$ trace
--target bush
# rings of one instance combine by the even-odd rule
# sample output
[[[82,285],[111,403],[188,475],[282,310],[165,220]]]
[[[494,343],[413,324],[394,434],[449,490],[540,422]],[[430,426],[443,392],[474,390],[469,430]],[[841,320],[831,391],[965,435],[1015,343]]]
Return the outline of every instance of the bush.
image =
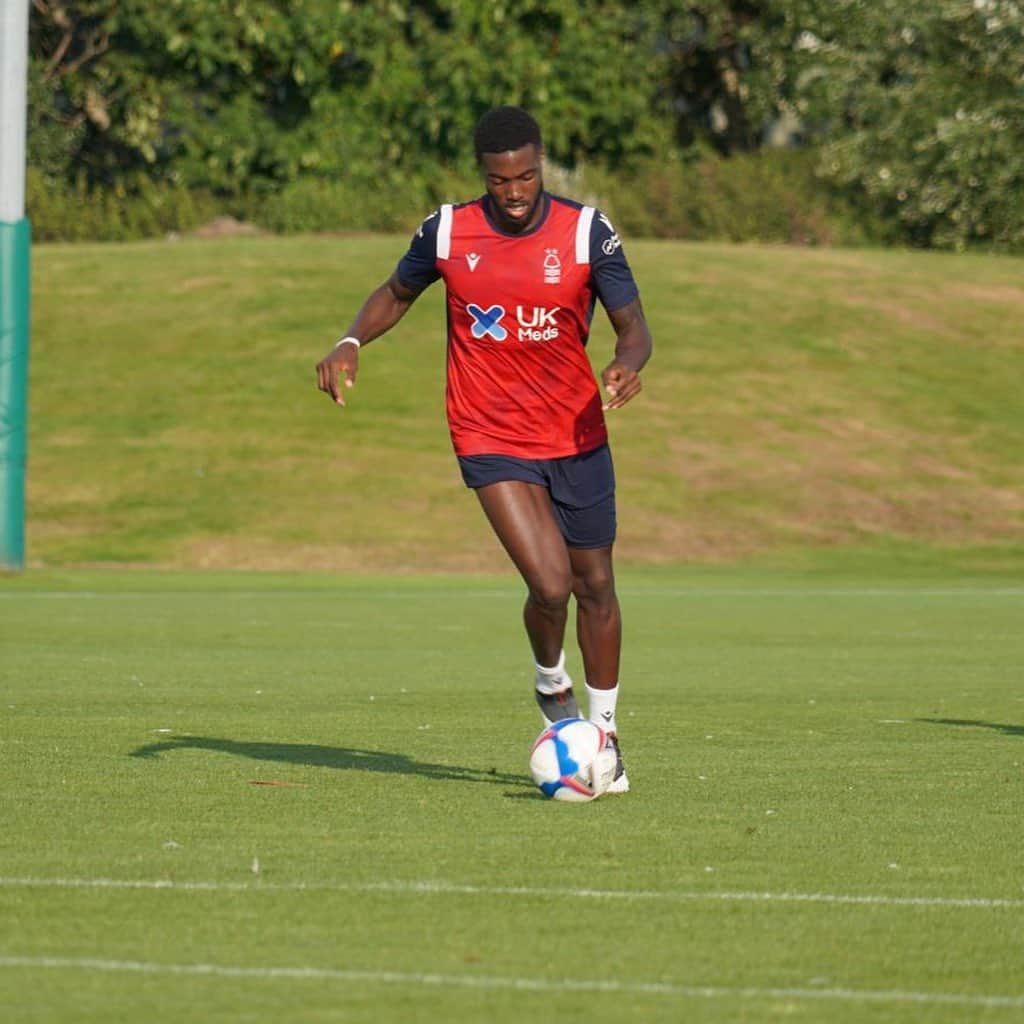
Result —
[[[383,174],[369,181],[309,177],[296,181],[275,192],[261,196],[251,195],[245,201],[244,208],[247,218],[269,230],[282,233],[322,231],[410,232],[426,215],[443,202],[462,201],[475,195],[481,190],[480,179],[438,167],[435,171],[403,176]]]
[[[132,192],[123,187],[88,187],[81,178],[72,186],[59,186],[38,173],[29,173],[28,206],[36,240],[126,240],[188,231],[222,214],[232,214],[276,233],[373,231],[407,233],[441,202],[466,201],[482,192],[482,182],[470,163],[455,167],[420,166],[416,175],[387,170],[370,179],[308,176],[276,190],[251,191],[237,198],[225,198],[139,177]],[[568,169],[549,161],[545,181],[551,191],[602,207],[627,236],[805,244],[858,243],[881,240],[878,226],[869,226],[865,210],[858,217],[842,205],[814,175],[814,153],[790,150],[766,150],[759,153],[726,158],[707,152],[692,160],[670,159],[642,164],[629,173],[590,167]]]
[[[211,219],[222,211],[216,200],[208,194],[169,184],[158,184],[141,177],[134,192],[121,188],[89,187],[81,176],[72,186],[56,183],[30,168],[26,180],[26,208],[33,227],[33,236],[38,241],[119,241],[164,235],[173,231],[187,231]]]
[[[641,164],[632,172],[615,172],[595,167],[570,169],[547,161],[544,182],[550,191],[601,207],[628,236],[804,244],[862,243],[875,240],[875,230],[862,224],[815,175],[813,152],[774,149],[726,158],[707,152],[692,160],[672,159]],[[300,180],[269,196],[250,196],[246,201],[246,217],[268,229],[284,233],[311,231],[408,231],[441,202],[463,201],[481,193],[483,185],[471,164],[456,168],[428,168],[416,176],[381,175],[371,182],[341,181],[322,178]]]
[[[627,176],[596,170],[585,174],[585,187],[594,193],[622,231],[631,236],[734,241],[809,244],[860,243],[871,240],[872,232],[862,226],[814,174],[814,154],[797,150],[772,149],[726,158],[706,152],[691,160],[671,159],[643,164]]]

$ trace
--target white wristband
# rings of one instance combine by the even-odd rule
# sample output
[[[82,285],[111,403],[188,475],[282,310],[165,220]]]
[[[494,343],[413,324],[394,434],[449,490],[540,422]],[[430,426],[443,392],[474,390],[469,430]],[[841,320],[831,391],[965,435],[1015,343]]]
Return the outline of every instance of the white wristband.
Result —
[[[361,345],[360,340],[353,336],[346,336],[337,341],[334,346],[335,350],[345,343],[354,344],[358,349]]]

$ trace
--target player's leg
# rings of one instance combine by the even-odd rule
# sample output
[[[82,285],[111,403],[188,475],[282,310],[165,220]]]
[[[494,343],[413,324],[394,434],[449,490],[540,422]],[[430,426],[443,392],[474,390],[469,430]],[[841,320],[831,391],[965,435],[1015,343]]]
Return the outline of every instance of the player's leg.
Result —
[[[528,591],[523,614],[524,624],[535,659],[537,700],[544,718],[547,722],[579,715],[579,709],[572,692],[572,681],[565,670],[563,647],[569,597],[572,590],[572,572],[565,540],[554,517],[548,492],[543,486],[518,480],[504,480],[476,488],[478,499],[495,533],[526,583]]]
[[[581,455],[553,461],[550,468],[552,510],[568,549],[573,591],[577,604],[577,637],[583,658],[589,690],[599,692],[597,701],[603,711],[608,709],[607,690],[613,700],[618,680],[621,637],[621,617],[615,588],[612,551],[617,529],[614,470],[607,445]]]
[[[617,528],[614,469],[607,445],[571,459],[560,460],[551,473],[553,510],[569,549],[574,594],[577,604],[577,636],[585,666],[590,719],[606,731],[616,755],[616,774],[608,792],[627,792],[629,787],[619,748],[616,714],[622,630],[620,609],[615,588],[612,551]]]
[[[592,689],[608,690],[617,686],[621,646],[621,613],[615,588],[611,545],[593,549],[569,548],[569,554],[573,580],[572,588],[577,604],[577,636],[583,659],[587,682]]]
[[[622,629],[621,614],[614,581],[612,545],[598,548],[569,548],[573,581],[573,591],[577,605],[577,637],[585,667],[589,718],[607,732],[617,759],[615,776],[608,793],[622,793],[630,790],[620,751],[616,715]]]

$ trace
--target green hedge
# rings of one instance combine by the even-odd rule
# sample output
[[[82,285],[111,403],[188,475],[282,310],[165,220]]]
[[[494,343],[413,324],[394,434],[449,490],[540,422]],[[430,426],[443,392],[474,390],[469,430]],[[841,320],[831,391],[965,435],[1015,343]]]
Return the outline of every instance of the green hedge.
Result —
[[[87,187],[83,177],[70,187],[54,181],[30,169],[26,179],[26,208],[33,227],[33,238],[38,241],[118,241],[159,236],[172,232],[188,231],[215,217],[221,210],[221,204],[210,194],[171,185],[153,183],[143,178],[131,193],[122,188]]]
[[[650,161],[628,176],[593,167],[569,171],[550,163],[545,180],[550,190],[601,206],[626,236],[810,244],[878,242],[877,231],[846,212],[813,173],[814,154],[795,150],[769,150],[725,159],[709,152],[693,160]],[[370,181],[305,178],[276,191],[223,198],[142,180],[133,195],[117,189],[88,189],[81,181],[71,189],[60,189],[36,174],[29,177],[28,208],[37,240],[121,240],[187,232],[218,215],[232,215],[276,233],[347,231],[408,232],[439,202],[468,199],[482,191],[481,182],[469,169],[437,169],[416,176],[386,176]]]
[[[588,183],[622,231],[632,236],[744,242],[767,242],[805,244],[856,244],[875,240],[867,225],[859,224],[814,174],[814,153],[782,149],[726,158],[708,152],[693,160],[651,162],[628,181],[601,171],[588,175]]]
[[[384,174],[372,179],[351,178],[343,180],[315,177],[302,178],[268,194],[247,196],[242,205],[243,215],[249,220],[268,230],[284,234],[304,232],[343,231],[405,232],[411,230],[429,212],[442,202],[471,198],[481,190],[480,180],[475,174],[437,168],[414,175]]]

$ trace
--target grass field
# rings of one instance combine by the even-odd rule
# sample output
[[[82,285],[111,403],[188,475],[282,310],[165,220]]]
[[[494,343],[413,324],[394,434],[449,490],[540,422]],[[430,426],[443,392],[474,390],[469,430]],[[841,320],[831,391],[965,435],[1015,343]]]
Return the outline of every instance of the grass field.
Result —
[[[313,367],[370,290],[390,274],[408,239],[316,237],[37,247],[34,256],[28,555],[33,568],[102,565],[362,571],[500,571],[506,560],[458,475],[443,419],[444,309],[440,285],[428,291],[394,332],[364,351],[359,381],[343,413],[315,390]],[[1024,550],[1024,327],[1024,261],[981,256],[626,241],[657,346],[640,398],[610,418],[622,506],[618,555],[624,565],[726,562],[816,549],[890,544],[1003,549],[977,563],[1001,564],[1009,544]],[[601,366],[611,355],[611,333],[599,310],[589,350]]]
[[[1024,784],[1024,411],[1021,261],[964,255],[626,242],[657,342],[642,396],[611,419],[620,497],[618,560],[627,631],[620,724],[633,792],[580,807],[546,802],[526,778],[526,753],[539,725],[519,617],[522,593],[471,495],[461,486],[443,422],[443,294],[431,290],[389,338],[370,347],[344,413],[315,392],[313,366],[370,288],[388,276],[406,239],[318,237],[39,247],[35,250],[29,441],[28,574],[0,579],[0,1019],[5,1024],[83,1022],[732,1022],[956,1022],[1024,1020],[1024,878],[1019,843]],[[599,313],[590,352],[603,365],[612,341]]]
[[[722,568],[628,572],[620,581],[628,627],[621,732],[634,792],[582,806],[545,802],[525,778],[525,753],[538,724],[518,621],[519,587],[505,578],[348,578],[319,575],[51,572],[0,581],[0,752],[3,768],[0,844],[0,1005],[4,1022],[353,1021],[745,1021],[921,1022],[1010,1021],[1024,1017],[1024,885],[1020,842],[1024,749],[1024,589],[1011,579],[951,572],[882,574],[846,569],[803,574]]]

